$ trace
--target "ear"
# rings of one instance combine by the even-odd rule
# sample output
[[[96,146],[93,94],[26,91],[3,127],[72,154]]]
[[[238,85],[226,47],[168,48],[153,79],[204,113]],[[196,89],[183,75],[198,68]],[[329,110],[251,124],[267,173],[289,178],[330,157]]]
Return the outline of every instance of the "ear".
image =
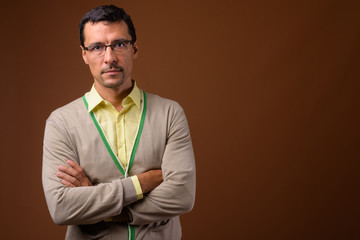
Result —
[[[85,63],[86,64],[88,64],[88,60],[87,57],[86,52],[82,46],[80,44],[80,47],[82,51],[82,56]]]
[[[134,52],[134,59],[136,59],[138,55],[138,46],[137,41],[133,44]]]

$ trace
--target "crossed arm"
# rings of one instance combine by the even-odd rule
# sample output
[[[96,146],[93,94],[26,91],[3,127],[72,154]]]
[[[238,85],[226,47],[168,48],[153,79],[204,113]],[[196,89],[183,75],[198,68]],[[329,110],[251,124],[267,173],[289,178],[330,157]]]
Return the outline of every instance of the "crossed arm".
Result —
[[[185,116],[181,108],[177,108],[170,118],[167,142],[162,157],[161,170],[152,170],[137,175],[143,192],[148,193],[143,199],[138,201],[131,178],[117,179],[110,182],[93,184],[87,176],[83,168],[74,161],[67,160],[78,160],[78,154],[74,151],[75,147],[72,143],[68,129],[61,121],[51,118],[47,123],[44,140],[43,177],[43,184],[46,198],[51,215],[55,223],[63,225],[91,224],[115,216],[122,215],[124,207],[129,215],[128,222],[136,225],[147,224],[164,220],[182,214],[191,210],[193,206],[195,197],[195,166],[192,146],[187,123]],[[104,167],[101,172],[107,171]],[[77,129],[83,127],[76,125]]]
[[[93,186],[84,169],[79,165],[75,162],[67,159],[68,166],[60,165],[58,167],[58,172],[56,173],[57,177],[61,179],[62,184],[68,187],[74,187]],[[154,189],[159,185],[160,185],[163,180],[162,175],[162,170],[149,170],[149,171],[142,173],[137,176],[139,180],[141,187],[143,193],[147,193]]]

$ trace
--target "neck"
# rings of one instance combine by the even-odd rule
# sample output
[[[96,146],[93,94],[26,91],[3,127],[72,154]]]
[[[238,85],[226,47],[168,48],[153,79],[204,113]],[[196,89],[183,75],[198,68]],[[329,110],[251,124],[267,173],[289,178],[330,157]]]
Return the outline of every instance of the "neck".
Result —
[[[127,81],[119,87],[115,88],[108,88],[101,85],[96,82],[95,81],[94,86],[97,91],[101,97],[105,100],[109,102],[114,106],[116,110],[120,112],[123,107],[122,104],[123,99],[127,97],[130,93],[132,89],[133,85],[133,81]]]

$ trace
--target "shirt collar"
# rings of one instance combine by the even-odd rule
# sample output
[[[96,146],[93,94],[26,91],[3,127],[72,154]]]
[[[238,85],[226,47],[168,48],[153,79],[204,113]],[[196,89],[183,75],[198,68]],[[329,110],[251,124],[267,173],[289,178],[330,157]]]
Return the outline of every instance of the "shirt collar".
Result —
[[[129,95],[125,98],[124,98],[122,102],[123,106],[132,103],[130,102],[134,102],[136,106],[140,109],[141,105],[142,96],[141,91],[137,86],[135,81],[133,81],[134,85],[132,90]],[[93,83],[91,90],[86,95],[87,100],[88,104],[88,112],[92,111],[93,109],[101,103],[106,101],[99,95],[99,94],[95,88]]]
[[[133,81],[133,85],[134,85],[132,90],[128,96],[122,101],[123,106],[127,105],[127,104],[131,103],[132,100],[139,109],[141,108],[142,93],[140,89],[137,86],[135,81]]]

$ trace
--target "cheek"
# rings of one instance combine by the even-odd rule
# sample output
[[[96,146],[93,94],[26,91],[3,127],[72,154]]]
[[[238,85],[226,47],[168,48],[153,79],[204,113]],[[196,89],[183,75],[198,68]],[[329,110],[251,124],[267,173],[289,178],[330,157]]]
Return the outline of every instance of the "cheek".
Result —
[[[92,62],[89,62],[88,66],[89,66],[90,71],[92,74],[93,75],[99,75],[100,73],[100,67],[98,66],[99,65]]]
[[[133,66],[133,60],[130,56],[128,57],[123,59],[123,66],[129,71],[131,71]]]

